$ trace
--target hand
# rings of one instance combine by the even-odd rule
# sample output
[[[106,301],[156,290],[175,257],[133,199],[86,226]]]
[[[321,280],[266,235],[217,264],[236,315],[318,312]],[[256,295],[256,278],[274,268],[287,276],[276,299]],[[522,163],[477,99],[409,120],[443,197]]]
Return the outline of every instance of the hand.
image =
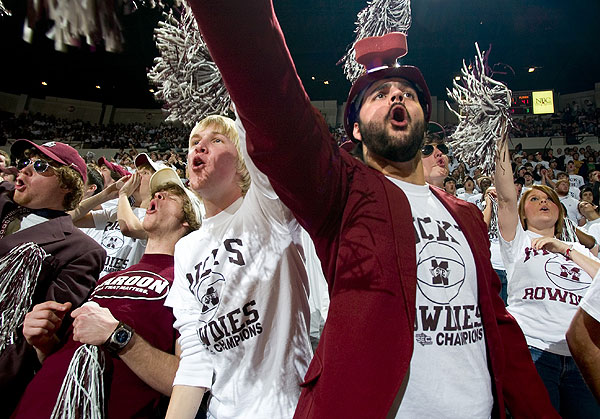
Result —
[[[23,326],[23,334],[27,342],[46,355],[50,353],[57,340],[56,331],[60,328],[63,319],[66,314],[71,308],[72,304],[68,302],[61,304],[55,301],[47,301],[33,307],[32,311],[26,314]]]
[[[109,309],[101,307],[96,302],[88,302],[81,307],[73,311],[71,315],[75,320],[73,324],[74,328],[73,333],[73,340],[92,345],[103,345],[118,325],[119,321],[115,319]]]
[[[117,181],[113,183],[103,190],[103,193],[107,194],[109,200],[111,199],[115,199],[119,197],[119,192],[132,175],[126,175],[121,178]]]
[[[119,196],[124,196],[128,197],[132,195],[136,191],[139,186],[141,182],[141,177],[137,172],[129,177],[125,183],[122,186],[119,191]],[[124,179],[122,178],[120,181]]]
[[[557,253],[564,254],[570,246],[566,243],[554,238],[550,237],[539,237],[541,238],[536,238],[532,240],[532,247],[537,250],[544,249],[553,253]]]

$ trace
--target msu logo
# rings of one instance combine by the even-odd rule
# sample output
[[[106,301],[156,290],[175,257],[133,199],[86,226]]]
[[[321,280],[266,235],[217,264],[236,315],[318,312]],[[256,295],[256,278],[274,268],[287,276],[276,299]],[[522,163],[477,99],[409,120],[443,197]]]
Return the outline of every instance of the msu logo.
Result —
[[[544,266],[547,278],[555,285],[563,290],[572,291],[577,291],[587,289],[591,283],[591,278],[584,274],[581,268],[575,266],[571,263],[566,262],[564,256],[560,255],[556,255],[545,262],[545,266]]]
[[[218,306],[219,300],[219,296],[214,287],[212,286],[207,289],[205,294],[199,299],[202,306],[201,313],[204,314],[214,309]]]
[[[107,236],[109,237],[105,237],[102,241],[102,245],[107,249],[116,250],[120,249],[123,245],[124,242],[123,239],[117,236]]]
[[[449,277],[448,263],[447,261],[439,262],[435,259],[431,261],[432,267],[430,271],[432,275],[432,284],[439,284],[448,285],[448,275]]]
[[[576,281],[579,281],[580,277],[580,273],[581,269],[577,267],[575,267],[570,269],[566,266],[565,265],[561,265],[561,271],[560,276],[566,278]]]

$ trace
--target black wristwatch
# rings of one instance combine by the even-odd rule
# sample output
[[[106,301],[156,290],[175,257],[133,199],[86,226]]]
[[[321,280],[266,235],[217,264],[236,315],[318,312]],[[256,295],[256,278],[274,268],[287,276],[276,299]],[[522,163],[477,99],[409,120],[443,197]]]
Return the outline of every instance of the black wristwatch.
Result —
[[[120,321],[116,328],[103,345],[104,349],[112,356],[117,356],[129,343],[134,333],[134,329]]]

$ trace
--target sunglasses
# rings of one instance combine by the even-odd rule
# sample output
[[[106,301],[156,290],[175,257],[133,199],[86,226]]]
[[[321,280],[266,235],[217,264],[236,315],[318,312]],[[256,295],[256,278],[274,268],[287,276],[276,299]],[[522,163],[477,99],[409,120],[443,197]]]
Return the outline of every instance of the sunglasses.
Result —
[[[434,150],[434,148],[437,148],[442,154],[447,155],[449,151],[448,147],[445,144],[442,143],[438,144],[430,144],[424,145],[421,151],[422,151],[422,155],[426,157],[432,154]]]
[[[41,159],[36,160],[28,159],[18,161],[17,165],[17,169],[20,171],[24,169],[30,165],[33,165],[33,169],[34,169],[36,173],[43,173],[47,171],[51,167],[50,163],[45,160]]]

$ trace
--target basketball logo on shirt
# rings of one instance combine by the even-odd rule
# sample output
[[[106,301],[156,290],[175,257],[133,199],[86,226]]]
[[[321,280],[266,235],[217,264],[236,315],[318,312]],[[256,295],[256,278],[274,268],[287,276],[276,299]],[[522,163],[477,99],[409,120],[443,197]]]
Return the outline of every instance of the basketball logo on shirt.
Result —
[[[545,269],[548,279],[555,285],[563,290],[572,291],[577,291],[587,289],[591,283],[591,279],[589,276],[585,275],[581,268],[566,263],[565,257],[562,255],[555,255],[555,256],[547,260],[545,264]]]
[[[466,269],[464,260],[456,250],[449,244],[431,241],[424,245],[418,255],[417,270],[417,285],[421,293],[429,300],[437,304],[449,304],[458,294],[465,280]]]

